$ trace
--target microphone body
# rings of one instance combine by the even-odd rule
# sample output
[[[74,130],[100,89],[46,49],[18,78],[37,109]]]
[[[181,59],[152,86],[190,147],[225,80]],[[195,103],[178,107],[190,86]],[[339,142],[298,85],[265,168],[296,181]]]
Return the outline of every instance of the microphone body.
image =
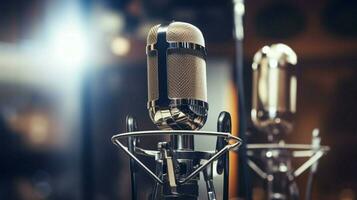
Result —
[[[208,108],[206,82],[206,63],[205,59],[206,55],[205,42],[201,31],[196,27],[190,24],[181,22],[173,22],[167,25],[155,25],[149,32],[147,39],[147,63],[148,85],[148,108],[151,119],[160,129],[187,130],[198,130],[206,123]]]
[[[286,45],[282,44],[275,44],[271,46],[265,46],[255,54],[252,66],[253,72],[253,80],[252,103],[251,117],[255,126],[262,130],[274,135],[275,135],[292,131],[292,123],[293,117],[296,111],[296,98],[297,84],[295,68],[294,66],[297,62],[297,57],[294,51]]]

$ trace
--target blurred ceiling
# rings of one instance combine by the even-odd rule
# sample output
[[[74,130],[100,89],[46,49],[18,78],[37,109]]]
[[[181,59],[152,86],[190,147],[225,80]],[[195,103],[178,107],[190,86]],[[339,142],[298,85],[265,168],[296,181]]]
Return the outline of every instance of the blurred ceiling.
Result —
[[[264,45],[279,42],[286,43],[296,50],[299,56],[310,59],[329,57],[352,57],[357,50],[357,5],[356,1],[342,0],[294,1],[273,0],[267,1],[245,1],[246,6],[245,23],[245,57],[250,58],[260,48]],[[97,5],[103,7],[108,11],[119,14],[124,18],[123,34],[130,38],[136,46],[142,46],[145,40],[144,34],[138,34],[146,26],[154,24],[172,20],[188,22],[194,24],[201,29],[207,42],[210,55],[234,56],[232,0],[182,0],[178,1],[170,0],[124,0],[120,1],[114,0],[81,0],[80,2],[88,17]],[[16,42],[20,40],[26,40],[37,34],[41,25],[45,23],[48,5],[58,1],[33,0],[15,0],[0,4],[0,26],[5,28],[0,28],[0,42]],[[145,57],[139,51],[134,56]]]

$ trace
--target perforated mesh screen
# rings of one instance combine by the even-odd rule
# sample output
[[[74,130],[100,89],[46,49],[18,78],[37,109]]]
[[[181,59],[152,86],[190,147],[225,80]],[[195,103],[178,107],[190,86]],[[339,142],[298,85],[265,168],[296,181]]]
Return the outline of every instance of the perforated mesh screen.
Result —
[[[181,98],[196,99],[204,101],[207,101],[206,80],[206,65],[205,60],[199,57],[186,54],[175,54],[168,55],[168,92],[169,98]]]
[[[206,65],[205,60],[199,57],[191,55],[185,54],[180,54],[176,53],[168,55],[168,92],[169,98],[175,98],[196,99],[204,101],[207,101]],[[158,99],[158,74],[157,55],[153,56],[148,56],[147,63],[148,61],[148,97],[149,101]]]
[[[157,56],[155,53],[155,56],[151,55],[152,56],[147,56],[147,66],[148,84],[148,100],[150,101],[158,99],[159,95],[158,94],[158,67],[157,60]]]
[[[204,59],[200,57],[182,52],[169,53],[167,57],[168,89],[168,94],[169,98],[188,99],[195,99],[205,101],[207,102],[206,75],[206,63]],[[174,22],[169,25],[166,36],[168,41],[185,42],[189,42],[198,44],[204,46],[204,39],[200,30],[196,27],[190,24],[181,22]],[[158,80],[158,71],[157,54],[153,55],[148,55],[147,61],[148,67],[148,100],[150,101],[158,99],[159,95]],[[147,39],[147,44],[155,44],[157,40],[157,32],[160,25],[155,25],[149,32]]]

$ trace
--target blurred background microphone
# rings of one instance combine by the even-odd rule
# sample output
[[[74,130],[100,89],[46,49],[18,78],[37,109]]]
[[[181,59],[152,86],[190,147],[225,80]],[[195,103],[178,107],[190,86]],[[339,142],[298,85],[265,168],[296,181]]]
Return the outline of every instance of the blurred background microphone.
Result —
[[[295,53],[291,48],[284,44],[275,44],[270,46],[265,46],[254,55],[254,60],[252,66],[253,73],[252,94],[252,104],[251,115],[252,121],[256,128],[267,134],[267,143],[263,144],[248,144],[248,155],[250,158],[248,164],[254,172],[266,181],[266,185],[267,199],[274,200],[300,199],[296,178],[309,168],[311,167],[310,177],[305,191],[307,199],[311,198],[312,178],[316,170],[318,160],[328,151],[328,147],[321,147],[319,144],[320,139],[315,129],[312,134],[313,139],[312,145],[296,144],[286,144],[286,134],[292,131],[293,127],[293,118],[296,111],[297,83],[295,66],[297,62],[297,57]],[[308,157],[309,159],[299,167],[294,169],[292,159],[296,157]],[[264,164],[262,169],[256,164],[255,159]]]
[[[286,45],[282,44],[276,44],[264,47],[255,54],[253,64],[252,63],[253,75],[252,107],[251,114],[252,120],[255,126],[268,133],[269,141],[271,141],[280,134],[287,133],[292,130],[293,118],[296,111],[296,95],[297,87],[295,71],[295,65],[297,62],[297,57],[294,51]]]

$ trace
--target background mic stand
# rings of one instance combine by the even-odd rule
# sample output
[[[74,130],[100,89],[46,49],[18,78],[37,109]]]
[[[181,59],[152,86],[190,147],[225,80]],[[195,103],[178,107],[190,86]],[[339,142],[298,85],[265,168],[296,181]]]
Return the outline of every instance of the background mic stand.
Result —
[[[130,158],[131,187],[132,200],[136,200],[137,196],[136,173],[139,168],[143,169],[155,182],[151,195],[149,195],[149,199],[180,200],[198,200],[198,185],[199,175],[202,171],[207,190],[207,195],[209,200],[216,200],[217,198],[213,183],[213,162],[218,160],[217,172],[220,174],[224,173],[224,200],[228,200],[228,177],[229,167],[228,152],[231,150],[236,150],[242,143],[239,138],[230,134],[231,126],[231,118],[228,112],[222,112],[219,117],[217,127],[219,132],[203,131],[173,130],[161,131],[136,131],[136,124],[133,117],[128,116],[126,121],[127,125],[127,133],[116,134],[112,138],[112,142],[127,154]],[[195,151],[192,144],[191,148],[177,148],[177,142],[172,138],[185,138],[202,135],[200,136],[208,136],[217,137],[216,151]],[[139,138],[146,136],[159,136],[161,135],[170,136],[171,141],[167,142],[160,142],[158,145],[158,150],[151,150],[143,149],[137,146]],[[153,158],[156,164],[156,168],[154,172],[135,156],[140,155]],[[119,140],[128,138],[128,147],[122,144]]]
[[[316,171],[318,160],[329,151],[329,146],[320,146],[320,139],[316,128],[313,133],[312,145],[298,144],[286,144],[282,141],[277,141],[271,140],[274,136],[270,135],[269,138],[271,143],[261,144],[248,144],[247,146],[248,164],[253,171],[263,179],[267,181],[267,191],[269,200],[283,199],[282,200],[288,199],[299,200],[299,191],[295,179],[305,171],[311,167],[310,177],[307,186],[306,199],[308,200],[311,198],[312,176]],[[294,171],[290,161],[294,158],[303,158],[306,157],[310,158]],[[264,170],[253,161],[254,158],[257,158],[264,162],[266,171]]]
[[[132,159],[130,159],[130,168],[131,186],[131,191],[132,199],[137,199],[137,192],[136,177],[136,173],[137,169],[135,163],[136,162]],[[137,130],[137,125],[135,119],[131,116],[129,114],[126,118],[126,131],[129,132],[133,132]],[[131,153],[134,153],[134,151],[136,143],[136,138],[134,137],[128,137],[128,148]]]

